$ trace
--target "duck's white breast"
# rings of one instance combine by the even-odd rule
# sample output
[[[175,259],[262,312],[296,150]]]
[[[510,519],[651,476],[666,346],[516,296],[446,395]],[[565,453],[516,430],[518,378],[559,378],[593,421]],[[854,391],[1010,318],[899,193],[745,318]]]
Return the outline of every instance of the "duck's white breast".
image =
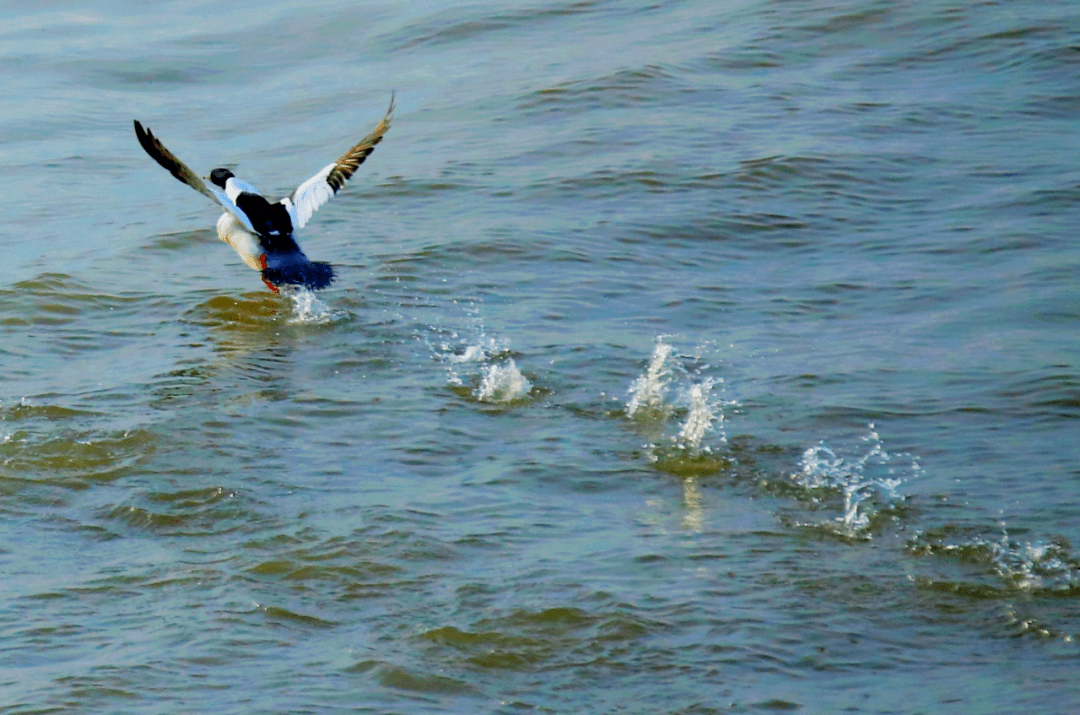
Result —
[[[265,266],[262,261],[264,252],[258,238],[243,227],[234,215],[226,211],[219,219],[217,223],[217,230],[220,238],[234,248],[245,263],[253,269],[259,271]]]

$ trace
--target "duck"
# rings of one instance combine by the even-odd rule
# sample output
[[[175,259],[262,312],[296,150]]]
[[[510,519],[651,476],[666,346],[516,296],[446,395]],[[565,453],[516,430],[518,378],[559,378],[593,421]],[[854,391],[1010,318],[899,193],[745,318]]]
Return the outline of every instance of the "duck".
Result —
[[[215,168],[206,177],[200,177],[170,151],[151,131],[136,119],[134,125],[136,137],[147,154],[180,181],[226,208],[216,225],[219,238],[232,247],[247,266],[259,272],[265,285],[276,294],[283,285],[301,286],[310,290],[326,289],[334,280],[335,272],[330,263],[310,261],[296,242],[294,233],[305,226],[315,212],[340,190],[381,141],[390,126],[394,109],[393,95],[386,114],[374,129],[339,158],[299,185],[293,192],[277,201],[268,200],[249,183],[239,178],[228,168]]]

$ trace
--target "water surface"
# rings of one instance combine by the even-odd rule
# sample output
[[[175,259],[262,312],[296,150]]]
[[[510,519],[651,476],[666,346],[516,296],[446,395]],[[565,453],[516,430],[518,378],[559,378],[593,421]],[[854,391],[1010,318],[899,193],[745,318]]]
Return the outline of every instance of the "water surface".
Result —
[[[841,2],[541,2],[358,4],[354,3],[8,3],[0,11],[0,188],[8,198],[0,257],[0,712],[744,713],[1064,713],[1078,708],[1080,445],[1074,436],[1080,414],[1077,106],[1080,32],[1073,3]],[[335,263],[339,281],[321,294],[271,295],[213,231],[218,211],[143,154],[130,125],[137,117],[198,172],[224,164],[270,195],[284,195],[375,126],[396,91],[395,126],[345,189],[298,236],[310,258]]]

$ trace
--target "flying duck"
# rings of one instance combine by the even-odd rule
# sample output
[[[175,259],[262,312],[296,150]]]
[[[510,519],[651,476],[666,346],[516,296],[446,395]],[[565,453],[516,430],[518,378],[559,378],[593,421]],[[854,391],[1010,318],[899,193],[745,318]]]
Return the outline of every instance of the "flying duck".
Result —
[[[262,279],[271,291],[278,294],[278,286],[284,284],[303,286],[311,290],[326,288],[334,278],[333,267],[327,263],[309,261],[294,239],[294,231],[304,227],[315,211],[336,194],[381,140],[390,126],[394,105],[393,97],[387,113],[375,129],[333,163],[324,167],[312,177],[302,183],[288,196],[274,203],[261,196],[251,184],[239,179],[227,168],[215,168],[208,177],[201,178],[174,155],[138,120],[134,120],[135,133],[143,149],[177,179],[221,204],[227,210],[216,223],[219,238],[234,248],[248,266],[261,272]]]

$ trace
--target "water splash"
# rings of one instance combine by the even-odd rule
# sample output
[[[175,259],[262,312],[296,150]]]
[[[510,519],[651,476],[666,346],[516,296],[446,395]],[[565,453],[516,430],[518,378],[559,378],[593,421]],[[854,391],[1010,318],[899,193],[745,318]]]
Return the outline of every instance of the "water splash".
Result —
[[[280,287],[280,294],[292,300],[293,306],[293,311],[287,322],[292,324],[319,325],[337,321],[347,316],[347,312],[342,310],[334,310],[327,304],[318,298],[314,292],[302,287],[286,285]]]
[[[688,392],[689,407],[677,439],[677,446],[693,454],[702,452],[701,441],[708,432],[717,432],[721,443],[726,443],[726,435],[723,430],[724,416],[721,403],[709,399],[711,391],[718,379],[708,378],[702,382],[691,386]],[[706,446],[703,451],[710,452],[711,448]]]
[[[962,525],[951,524],[927,531],[919,531],[906,545],[911,555],[943,557],[957,562],[959,568],[932,575],[912,574],[908,578],[923,587],[938,592],[957,594],[983,602],[996,601],[1002,604],[1004,622],[1011,636],[1062,640],[1073,643],[1077,638],[1068,615],[1055,605],[1071,603],[1080,593],[1080,561],[1064,538],[1048,540],[1024,541],[1011,537],[1001,522],[1001,536],[960,535],[966,528]],[[964,574],[957,579],[957,570]]]
[[[428,341],[436,359],[447,365],[447,380],[453,391],[469,399],[491,404],[507,404],[526,399],[532,394],[534,386],[518,367],[513,358],[509,356],[508,342],[482,333],[470,339],[462,339],[457,332],[449,332],[439,344]]]
[[[736,402],[726,402],[713,395],[714,389],[724,384],[722,378],[701,375],[711,367],[697,356],[679,355],[677,360],[674,346],[665,342],[662,335],[657,340],[645,372],[634,381],[629,389],[625,413],[651,441],[644,446],[646,457],[662,471],[684,477],[712,474],[729,467],[732,462],[726,457],[712,457],[713,447],[705,442],[707,435],[715,435],[714,444],[726,444],[723,407]],[[668,420],[676,415],[680,418],[679,430],[673,434],[669,431]],[[675,397],[669,400],[668,392],[675,392]],[[674,384],[676,389],[668,390]]]
[[[975,536],[950,543],[945,539],[919,532],[908,544],[909,551],[916,555],[936,555],[954,558],[962,562],[986,565],[1007,591],[1033,592],[1080,593],[1080,562],[1066,543],[1059,541],[1020,541],[1011,537],[1002,523],[1002,535],[997,539]]]
[[[1004,532],[999,542],[989,544],[994,568],[998,575],[1014,588],[1025,591],[1072,591],[1080,588],[1080,565],[1063,543],[1041,541],[1020,543],[1009,538],[1008,533]]]
[[[627,404],[626,412],[628,417],[633,417],[640,412],[644,414],[649,413],[663,415],[668,411],[664,401],[664,392],[672,372],[667,366],[667,361],[673,350],[672,346],[663,342],[659,337],[645,373],[636,379],[629,391],[630,399]]]
[[[437,345],[431,345],[435,358],[447,366],[447,379],[450,385],[460,387],[474,381],[477,370],[484,375],[493,364],[493,361],[506,352],[506,342],[483,334],[471,340],[455,343],[450,341],[460,339],[457,332],[449,334],[449,339],[444,340]]]
[[[480,402],[499,403],[509,403],[527,397],[532,388],[530,381],[521,373],[513,359],[507,359],[503,364],[489,364],[485,369],[479,387],[476,391],[476,397]]]
[[[799,464],[799,471],[790,475],[791,480],[800,487],[811,492],[838,491],[843,495],[842,515],[828,522],[813,526],[824,526],[847,538],[870,539],[871,518],[887,506],[903,500],[896,490],[906,479],[918,476],[921,470],[917,460],[907,453],[890,454],[886,451],[873,423],[869,423],[869,433],[859,438],[870,447],[855,459],[848,459],[822,442],[803,451]]]
[[[449,352],[449,347],[444,343],[448,363],[457,364],[475,362],[483,362],[494,350],[494,340],[487,346],[478,344],[466,346],[460,353]]]

